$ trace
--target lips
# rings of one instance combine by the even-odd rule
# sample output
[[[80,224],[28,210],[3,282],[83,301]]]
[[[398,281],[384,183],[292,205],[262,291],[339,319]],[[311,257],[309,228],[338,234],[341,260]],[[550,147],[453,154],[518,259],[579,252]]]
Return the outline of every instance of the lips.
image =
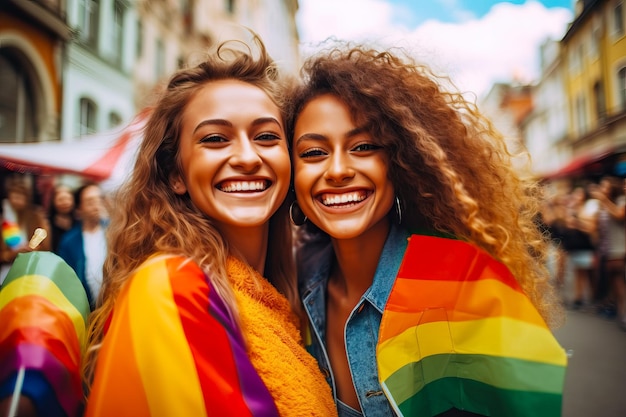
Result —
[[[253,192],[261,192],[266,190],[271,185],[271,181],[267,180],[254,180],[252,181],[224,181],[218,184],[217,184],[216,188],[223,192],[230,193]]]
[[[361,190],[359,191],[355,191],[344,193],[339,194],[335,193],[327,193],[321,194],[318,198],[323,205],[327,207],[349,207],[358,203],[366,199],[371,193],[370,191]]]

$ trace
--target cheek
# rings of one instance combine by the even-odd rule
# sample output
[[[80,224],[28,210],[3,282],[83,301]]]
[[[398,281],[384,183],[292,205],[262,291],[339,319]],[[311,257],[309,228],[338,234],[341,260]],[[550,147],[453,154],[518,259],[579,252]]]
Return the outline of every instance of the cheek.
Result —
[[[269,155],[269,159],[270,163],[274,170],[277,177],[277,180],[282,181],[289,183],[291,182],[291,161],[289,153],[287,149],[277,149],[277,151],[271,155]]]
[[[311,186],[310,181],[311,176],[307,171],[305,165],[296,161],[294,164],[294,187],[297,193],[303,193]]]

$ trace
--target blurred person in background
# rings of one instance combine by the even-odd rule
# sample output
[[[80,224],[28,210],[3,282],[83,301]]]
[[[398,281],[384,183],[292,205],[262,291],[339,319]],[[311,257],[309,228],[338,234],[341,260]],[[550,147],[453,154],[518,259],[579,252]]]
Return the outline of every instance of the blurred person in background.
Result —
[[[594,217],[598,209],[598,200],[590,198],[588,190],[585,186],[578,186],[570,193],[564,215],[564,219],[560,233],[561,246],[566,255],[566,265],[572,268],[574,275],[574,291],[571,305],[572,309],[580,309],[586,301],[592,299],[591,289],[594,280],[594,272],[597,266],[595,248],[592,237]]]
[[[2,203],[2,239],[0,243],[0,284],[2,283],[11,265],[19,253],[28,252],[33,250],[28,244],[36,229],[40,228],[45,230],[48,235],[50,228],[44,210],[32,203],[32,192],[22,180],[11,178],[6,185],[7,197]],[[51,249],[51,241],[48,236],[34,249],[46,251]]]
[[[54,188],[48,216],[51,232],[51,250],[57,253],[59,244],[64,233],[68,231],[74,226],[77,221],[75,211],[75,200],[74,195],[70,187],[63,184],[59,184]]]
[[[593,224],[593,232],[596,238],[599,269],[598,282],[596,290],[596,299],[599,304],[599,312],[608,318],[618,317],[623,324],[624,316],[625,284],[624,279],[626,248],[626,237],[624,229],[626,199],[622,187],[617,178],[609,176],[605,176],[600,180],[599,184],[590,186],[590,196],[598,200],[599,206]]]
[[[62,236],[57,251],[58,255],[62,258],[73,268],[84,287],[90,304],[93,310],[102,285],[103,269],[104,260],[107,254],[107,245],[105,231],[108,224],[105,218],[104,197],[100,187],[97,183],[87,182],[77,189],[74,194],[74,199],[76,203],[76,213],[78,220],[74,226]]]
[[[565,223],[568,201],[569,199],[567,194],[557,194],[545,198],[541,205],[538,221],[539,225],[549,236],[551,244],[549,250],[550,254],[548,264],[549,269],[555,284],[562,292],[565,282],[567,255],[562,245],[563,233],[566,227]]]

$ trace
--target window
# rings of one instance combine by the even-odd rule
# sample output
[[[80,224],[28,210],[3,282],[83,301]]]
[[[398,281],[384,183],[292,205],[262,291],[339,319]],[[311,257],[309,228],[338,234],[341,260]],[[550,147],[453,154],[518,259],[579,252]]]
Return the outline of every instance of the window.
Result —
[[[582,44],[573,44],[570,50],[569,63],[570,70],[573,74],[577,74],[581,71],[582,67],[583,57],[583,48]]]
[[[82,136],[94,133],[96,132],[96,107],[95,103],[91,100],[87,98],[81,98],[79,104],[79,129],[78,136]]]
[[[143,53],[143,27],[142,23],[139,19],[137,22],[136,47],[136,55],[137,57],[141,57]]]
[[[123,29],[124,11],[123,7],[120,2],[116,1],[114,5],[113,16],[113,39],[112,39],[114,47],[113,51],[115,64],[121,65],[122,61],[123,53]]]
[[[84,43],[94,47],[97,45],[98,20],[99,12],[99,0],[79,0],[78,3],[79,8],[78,25],[80,32],[79,39]]]
[[[606,109],[604,91],[601,81],[595,83],[593,88],[595,104],[596,115],[597,119],[601,121],[605,119],[606,115]]]
[[[155,66],[157,79],[161,79],[165,74],[165,55],[164,46],[162,40],[158,39],[156,45],[156,51],[155,60],[156,58]]]
[[[20,67],[16,58],[9,49],[0,49],[0,92],[0,143],[27,142],[36,141],[39,130],[36,117],[36,103],[31,82],[26,75],[26,71]]]
[[[626,67],[622,67],[618,72],[618,93],[619,107],[622,111],[626,110]]]
[[[118,114],[116,112],[112,112],[110,113],[109,114],[109,127],[112,128],[118,126],[122,123],[122,117]]]
[[[616,37],[624,36],[624,13],[623,4],[620,0],[616,5],[614,9],[614,14],[613,18],[614,24],[614,33]]]
[[[587,132],[587,124],[586,101],[584,95],[579,95],[575,102],[575,121],[577,133],[579,136]]]
[[[601,27],[598,25],[594,25],[591,36],[590,43],[589,53],[591,58],[597,58],[599,55],[601,42],[601,38],[602,34]]]

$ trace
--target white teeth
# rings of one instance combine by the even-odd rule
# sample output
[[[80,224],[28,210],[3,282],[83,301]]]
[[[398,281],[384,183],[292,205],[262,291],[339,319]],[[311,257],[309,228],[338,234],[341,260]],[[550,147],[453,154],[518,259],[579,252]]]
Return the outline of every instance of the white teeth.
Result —
[[[253,191],[262,191],[266,189],[266,181],[238,181],[236,182],[227,182],[220,185],[219,189],[224,192],[230,192]]]
[[[327,206],[351,203],[354,203],[362,201],[366,198],[366,194],[362,192],[352,192],[354,193],[349,193],[338,195],[339,194],[323,195],[322,200],[323,204]]]

